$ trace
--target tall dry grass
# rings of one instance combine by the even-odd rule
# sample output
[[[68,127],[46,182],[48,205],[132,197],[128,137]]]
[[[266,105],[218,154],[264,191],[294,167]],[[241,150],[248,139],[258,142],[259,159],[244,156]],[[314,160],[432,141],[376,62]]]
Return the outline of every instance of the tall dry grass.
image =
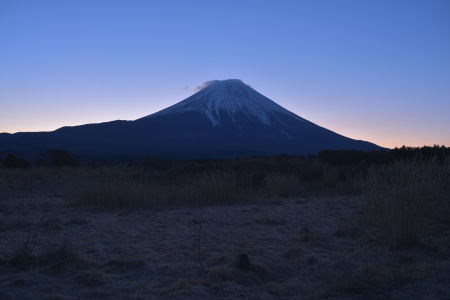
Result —
[[[198,174],[192,175],[181,180],[171,182],[159,181],[155,178],[142,176],[129,176],[126,172],[120,176],[110,177],[106,177],[77,184],[68,201],[71,205],[93,206],[112,209],[117,208],[158,208],[170,206],[178,206],[231,204],[231,203],[248,201],[252,199],[251,194],[246,186],[238,183],[240,178],[231,172],[217,172]]]
[[[246,188],[239,184],[239,177],[233,172],[214,172],[209,174],[202,174],[194,178],[188,183],[180,184],[180,190],[175,193],[173,200],[176,203],[181,200],[182,203],[191,203],[199,205],[210,204],[229,204],[237,201],[241,198],[245,198],[247,193]]]
[[[370,168],[362,183],[362,188],[367,198],[367,210],[369,217],[376,223],[377,235],[378,239],[392,248],[400,248],[419,244],[423,236],[429,232],[430,227],[448,208],[448,201],[447,197],[448,191],[448,166],[421,162],[404,163],[400,162],[394,164],[375,167]]]
[[[271,174],[265,178],[265,185],[264,190],[271,195],[279,196],[285,198],[296,195],[300,192],[301,188],[301,184],[299,178],[293,175],[277,174]]]
[[[124,178],[103,178],[81,184],[75,189],[68,198],[68,202],[73,205],[92,206],[107,208],[120,208],[127,207],[132,208],[149,206],[155,203],[155,199],[160,202],[161,198],[161,188],[135,180]]]
[[[315,195],[357,193],[364,190],[369,199],[368,210],[382,229],[379,235],[394,241],[404,238],[399,244],[418,239],[414,235],[421,230],[423,221],[416,223],[408,220],[424,219],[423,215],[433,214],[431,207],[435,207],[436,191],[442,191],[442,170],[449,167],[449,163],[442,165],[427,163],[401,163],[373,167],[367,170],[367,164],[355,165],[330,165],[314,158],[290,157],[280,157],[235,159],[219,161],[186,161],[154,162],[138,165],[122,165],[91,167],[86,166],[53,168],[41,167],[23,170],[0,169],[0,195],[24,193],[56,196],[66,199],[68,204],[107,208],[135,208],[195,205],[212,205],[264,200],[273,197],[294,197],[311,193]],[[367,174],[363,185],[354,185],[355,179],[359,177],[361,173]]]

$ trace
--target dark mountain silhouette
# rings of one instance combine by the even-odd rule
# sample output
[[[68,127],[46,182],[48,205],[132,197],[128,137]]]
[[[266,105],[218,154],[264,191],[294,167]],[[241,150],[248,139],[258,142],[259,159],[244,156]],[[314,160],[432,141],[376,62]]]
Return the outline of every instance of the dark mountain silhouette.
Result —
[[[244,155],[309,154],[328,149],[332,150],[343,149],[366,150],[381,149],[377,145],[364,141],[350,139],[308,121],[285,109],[239,80],[209,81],[199,92],[176,104],[158,112],[134,121],[116,121],[61,128],[51,132],[26,132],[11,134],[0,134],[0,151],[9,151],[23,153],[36,153],[50,149],[61,149],[82,156],[153,156],[173,158],[221,158]]]

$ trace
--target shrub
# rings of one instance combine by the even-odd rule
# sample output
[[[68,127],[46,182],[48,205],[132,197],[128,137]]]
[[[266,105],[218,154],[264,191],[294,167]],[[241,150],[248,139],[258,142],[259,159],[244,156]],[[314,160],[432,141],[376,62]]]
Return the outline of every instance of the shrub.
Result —
[[[55,167],[70,166],[77,166],[78,164],[77,160],[69,153],[65,151],[61,150],[48,150],[46,154],[46,160],[43,162],[41,162],[41,165],[46,165]]]
[[[16,156],[12,154],[8,154],[4,159],[2,165],[7,168],[27,168],[31,165],[28,162],[28,161],[21,159],[17,158]]]

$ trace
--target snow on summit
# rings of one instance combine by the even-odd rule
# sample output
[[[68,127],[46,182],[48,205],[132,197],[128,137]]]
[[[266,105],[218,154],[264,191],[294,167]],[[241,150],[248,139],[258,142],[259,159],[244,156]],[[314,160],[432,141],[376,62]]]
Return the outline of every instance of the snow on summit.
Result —
[[[233,121],[238,113],[246,115],[249,119],[261,122],[267,125],[271,125],[273,112],[285,114],[298,119],[303,120],[303,119],[292,113],[256,91],[245,83],[238,79],[230,79],[226,80],[215,80],[206,82],[200,87],[200,91],[180,102],[145,118],[161,115],[196,111],[205,115],[215,127],[220,125],[221,114],[227,114]]]

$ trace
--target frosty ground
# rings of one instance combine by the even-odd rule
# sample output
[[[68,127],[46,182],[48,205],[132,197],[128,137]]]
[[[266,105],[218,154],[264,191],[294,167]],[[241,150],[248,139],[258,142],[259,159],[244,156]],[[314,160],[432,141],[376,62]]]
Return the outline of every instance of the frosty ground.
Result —
[[[392,250],[376,242],[372,225],[367,221],[362,196],[299,196],[283,199],[274,197],[256,203],[161,209],[124,209],[102,210],[69,206],[63,194],[42,194],[18,192],[3,198],[0,211],[0,299],[85,299],[89,298],[118,299],[151,299],[158,298],[187,299],[230,298],[263,299],[285,298],[314,299],[330,298],[347,299],[448,299],[450,292],[450,231],[443,232],[439,238],[425,239],[421,246]],[[241,261],[248,256],[249,264]]]

